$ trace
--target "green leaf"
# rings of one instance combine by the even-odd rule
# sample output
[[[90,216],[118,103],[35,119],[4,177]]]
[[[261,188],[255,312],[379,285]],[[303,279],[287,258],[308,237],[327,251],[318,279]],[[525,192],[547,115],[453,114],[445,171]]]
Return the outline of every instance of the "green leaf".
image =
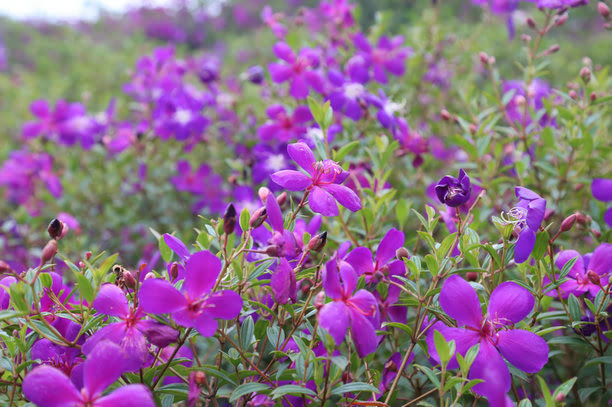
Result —
[[[94,299],[94,289],[91,284],[89,280],[83,274],[79,273],[74,273],[80,292],[82,296],[87,302],[91,304]]]
[[[562,395],[567,396],[571,390],[575,383],[577,379],[577,377],[573,377],[562,384],[556,389],[552,397],[554,401],[555,400],[559,394],[564,394]]]
[[[244,231],[248,230],[249,226],[250,216],[249,210],[245,207],[241,212],[239,220],[240,228]]]
[[[274,389],[271,393],[273,399],[276,399],[286,395],[303,395],[316,396],[316,393],[308,388],[297,385],[284,385],[286,386],[281,386]]]
[[[44,287],[49,288],[51,287],[53,282],[50,274],[48,273],[41,273],[39,276],[39,278],[41,282]]]
[[[334,159],[334,161],[342,161],[345,157],[348,154],[360,144],[361,142],[360,140],[356,140],[342,146],[339,150],[335,151],[333,155]]]
[[[161,255],[163,259],[166,263],[168,263],[172,260],[173,254],[173,252],[162,237],[158,240],[158,244]]]
[[[346,393],[358,392],[363,391],[374,392],[378,393],[379,389],[370,384],[362,382],[351,382],[353,383],[348,383],[335,388],[331,392],[332,395],[337,395],[341,396]]]
[[[241,397],[248,394],[259,392],[270,389],[270,387],[262,383],[252,382],[248,382],[250,383],[245,383],[235,388],[230,397],[229,402],[232,403],[237,400]]]
[[[435,347],[439,357],[442,366],[444,369],[452,357],[451,347],[442,334],[437,330],[434,333],[434,341]]]
[[[548,386],[544,380],[538,374],[537,379],[540,385],[544,398],[546,405],[546,407],[554,407],[554,401],[551,395],[551,393]]]
[[[104,260],[104,261],[99,267],[97,271],[97,275],[102,277],[105,276],[110,269],[115,263],[118,257],[118,253],[115,253]]]
[[[547,231],[544,231],[537,234],[536,241],[532,253],[532,257],[536,260],[541,260],[544,256],[546,254],[546,250],[548,246],[549,240],[549,235]]]
[[[241,327],[240,334],[240,342],[243,350],[248,350],[253,342],[254,334],[254,324],[253,319],[250,315],[244,319]]]
[[[569,312],[571,317],[573,321],[580,321],[582,313],[579,301],[574,294],[570,294],[568,301]]]
[[[612,356],[601,356],[603,357],[599,357],[591,359],[586,362],[583,367],[585,367],[597,364],[612,364]]]

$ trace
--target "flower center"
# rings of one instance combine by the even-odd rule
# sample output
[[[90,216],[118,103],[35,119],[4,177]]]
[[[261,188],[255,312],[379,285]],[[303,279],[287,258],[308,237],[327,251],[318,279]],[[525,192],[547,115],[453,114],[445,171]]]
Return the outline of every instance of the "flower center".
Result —
[[[522,207],[514,207],[507,213],[501,212],[500,217],[505,225],[512,224],[518,226],[524,223],[525,219],[527,215],[527,209]]]

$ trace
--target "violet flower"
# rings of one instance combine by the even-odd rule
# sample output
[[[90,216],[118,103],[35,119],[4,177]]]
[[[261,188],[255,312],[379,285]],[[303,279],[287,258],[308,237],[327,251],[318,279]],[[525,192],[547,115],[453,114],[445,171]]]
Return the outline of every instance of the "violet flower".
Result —
[[[123,291],[118,286],[111,284],[103,284],[93,304],[94,308],[103,314],[119,318],[119,321],[105,326],[99,330],[85,342],[82,348],[83,353],[87,355],[91,353],[101,341],[108,340],[119,345],[125,352],[125,371],[134,371],[140,369],[146,361],[148,356],[148,348],[146,339],[158,347],[165,347],[178,339],[178,332],[170,327],[151,320],[144,320],[145,315],[140,307],[135,309],[130,306]]]
[[[404,242],[404,234],[399,230],[392,228],[385,235],[378,246],[375,259],[373,259],[373,255],[369,248],[365,247],[358,247],[354,249],[346,256],[345,261],[349,263],[358,274],[366,276],[366,282],[371,283],[376,283],[384,279],[396,275],[405,275],[405,263],[401,260],[391,260],[395,258],[397,249],[403,246]]]
[[[306,190],[310,192],[309,199],[310,208],[315,212],[327,216],[337,216],[339,213],[336,201],[348,209],[355,212],[361,209],[361,203],[357,194],[347,187],[340,184],[347,178],[348,174],[336,163],[329,159],[317,162],[312,151],[303,141],[289,145],[287,149],[290,156],[302,169],[306,171],[307,175],[302,172],[293,170],[285,170],[277,172],[271,175],[272,181],[291,191]]]
[[[363,114],[363,106],[366,106],[366,96],[368,93],[363,84],[356,75],[352,75],[350,78],[346,78],[340,71],[334,70],[329,70],[328,75],[330,82],[337,88],[327,96],[331,106],[335,112],[341,112],[349,118],[355,121],[360,120]]]
[[[171,314],[173,318],[179,325],[196,328],[202,336],[208,337],[214,335],[218,327],[217,319],[233,319],[239,315],[243,304],[242,299],[236,292],[229,290],[223,290],[211,293],[222,267],[221,260],[209,251],[200,251],[191,255],[185,264],[186,275],[181,292],[168,281],[156,278],[145,280],[140,289],[139,294],[140,304],[144,311],[155,314]]]
[[[450,207],[456,207],[460,206],[469,200],[472,191],[469,177],[463,169],[460,169],[459,174],[459,178],[455,178],[449,175],[444,176],[435,187],[436,194],[440,202]]]
[[[367,64],[372,67],[374,79],[385,85],[388,81],[387,73],[397,76],[402,76],[405,72],[406,59],[412,52],[411,48],[402,46],[404,40],[403,36],[396,36],[392,38],[381,36],[378,41],[376,48],[371,45],[363,33],[357,33],[353,38],[354,44],[360,54],[364,56]]]
[[[568,261],[575,258],[577,259],[567,276],[567,281],[563,282],[559,287],[563,299],[568,298],[571,293],[578,296],[588,292],[592,297],[596,296],[603,286],[607,286],[612,270],[612,244],[606,243],[601,243],[593,253],[582,256],[576,250],[565,250],[560,252],[555,262],[557,269],[561,270]],[[557,289],[546,292],[547,296],[557,296]],[[543,282],[543,286],[550,284],[551,280],[545,275]],[[599,279],[600,285],[595,284],[590,280],[594,278]],[[591,273],[595,273],[596,277]]]
[[[275,55],[286,63],[270,63],[269,69],[272,80],[277,83],[282,83],[290,80],[290,94],[297,99],[305,99],[308,95],[311,88],[319,93],[324,93],[324,81],[322,77],[316,70],[319,63],[318,57],[314,51],[308,48],[302,49],[298,56],[285,42],[277,42],[273,49]]]
[[[295,273],[293,269],[285,258],[281,258],[280,262],[274,271],[273,271],[270,283],[276,302],[282,305],[288,303],[290,300],[295,303],[297,299],[297,290]]]
[[[339,262],[334,259],[328,262],[323,272],[323,286],[326,295],[330,297],[333,301],[324,305],[320,310],[318,315],[319,325],[331,335],[337,345],[343,343],[348,327],[350,326],[354,343],[358,354],[362,358],[376,351],[378,343],[376,331],[380,324],[378,305],[376,299],[369,291],[362,289],[354,293],[358,279],[358,275],[350,264],[346,262]]]
[[[287,257],[292,258],[297,255],[297,248],[298,248],[294,234],[289,230],[285,230],[284,225],[283,216],[275,196],[270,193],[266,200],[266,205],[267,219],[273,230],[272,236],[268,241],[269,246],[268,249],[269,255],[276,257]]]
[[[474,386],[473,391],[490,399],[504,399],[511,386],[511,377],[504,358],[515,367],[528,373],[537,373],[547,363],[549,349],[545,339],[531,332],[520,329],[513,329],[513,325],[524,319],[533,309],[535,302],[532,294],[526,289],[513,282],[503,282],[491,293],[487,313],[483,316],[478,296],[474,288],[460,276],[454,275],[445,280],[439,296],[439,302],[444,312],[457,321],[461,327],[448,327],[439,322],[434,325],[427,336],[427,342],[430,355],[439,364],[439,359],[434,342],[434,331],[439,331],[447,341],[455,340],[456,352],[464,356],[469,349],[476,344],[480,345],[478,354],[469,373],[469,379],[484,379],[485,381]],[[447,367],[453,370],[459,366],[454,356]]]
[[[594,178],[591,185],[591,190],[594,197],[596,199],[603,202],[612,202],[612,179]],[[603,218],[607,225],[612,228],[612,208],[610,206],[604,214]]]
[[[154,407],[155,403],[149,389],[141,384],[132,384],[121,387],[109,394],[102,396],[104,390],[117,380],[124,371],[124,352],[119,346],[108,341],[100,343],[83,364],[83,388],[78,389],[63,372],[53,367],[45,365],[38,366],[28,373],[24,379],[22,389],[26,398],[39,407],[56,407],[60,406],[83,407],[141,406],[146,407]]]
[[[520,230],[516,243],[514,253],[514,261],[517,263],[523,263],[531,254],[535,245],[536,237],[536,233],[540,227],[545,215],[546,205],[546,200],[542,198],[534,192],[524,187],[516,187],[515,190],[516,195],[519,199],[517,206],[513,208],[504,216],[502,215],[503,221],[508,224],[512,224]]]
[[[313,119],[308,106],[299,106],[294,109],[292,115],[288,115],[284,106],[276,104],[267,108],[266,112],[270,120],[257,129],[257,134],[260,139],[264,141],[274,141],[287,142],[298,139],[304,135],[307,130],[306,123]]]

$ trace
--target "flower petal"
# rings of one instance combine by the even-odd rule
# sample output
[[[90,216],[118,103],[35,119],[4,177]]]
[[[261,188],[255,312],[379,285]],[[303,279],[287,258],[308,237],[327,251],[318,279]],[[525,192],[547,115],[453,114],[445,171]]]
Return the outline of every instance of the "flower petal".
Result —
[[[376,254],[376,260],[379,265],[383,265],[396,256],[396,250],[403,246],[405,240],[403,232],[396,229],[392,228],[386,234],[381,241],[377,249]]]
[[[439,321],[431,327],[428,331],[426,340],[430,356],[435,362],[439,364],[440,360],[436,349],[434,339],[435,331],[439,331],[447,341],[455,340],[456,352],[449,362],[448,369],[454,369],[459,367],[456,357],[457,352],[463,356],[467,353],[467,351],[479,341],[479,334],[475,331],[452,327],[448,327]],[[424,322],[423,327],[427,326]]]
[[[37,406],[46,407],[71,407],[83,402],[82,398],[79,391],[75,387],[70,380],[64,373],[57,369],[46,365],[42,365],[33,369],[25,378],[23,382],[22,391],[26,398]]]
[[[310,195],[309,202],[310,207],[314,212],[322,214],[324,216],[337,216],[339,213],[338,208],[336,202],[331,194],[323,189],[319,187],[314,187]]]
[[[278,232],[283,233],[284,229],[284,225],[282,213],[279,205],[274,194],[269,194],[266,200],[266,211],[268,216],[268,220],[273,229]]]
[[[592,180],[591,190],[593,195],[597,200],[607,202],[612,200],[612,179],[596,178]]]
[[[289,144],[287,147],[287,151],[290,157],[303,169],[307,172],[312,175],[314,170],[313,167],[316,161],[314,155],[314,154],[308,145],[299,141],[298,143]]]
[[[354,249],[347,255],[345,260],[350,264],[359,275],[367,274],[371,274],[374,272],[374,268],[372,256],[370,249],[363,247],[358,247]]]
[[[372,293],[364,289],[360,289],[350,298],[348,302],[352,310],[358,311],[362,315],[371,323],[374,328],[380,328],[380,317],[378,307],[378,302]]]
[[[535,302],[533,295],[525,288],[513,282],[504,282],[497,287],[491,294],[488,310],[488,314],[490,319],[506,325],[517,323],[524,319],[533,309]]]
[[[327,304],[321,308],[318,316],[319,322],[319,326],[327,331],[332,337],[337,345],[340,345],[344,340],[349,323],[349,311],[347,306],[342,302],[333,302]]]
[[[582,257],[578,251],[572,250],[565,250],[560,252],[556,259],[555,264],[560,271],[566,263],[573,258],[577,258],[577,259],[573,267],[569,270],[568,276],[574,278],[578,275],[584,274],[585,270],[584,262]]]
[[[125,316],[129,313],[129,304],[123,291],[118,286],[108,283],[102,285],[98,295],[93,303],[94,308],[105,315],[116,316],[116,317]]]
[[[240,295],[231,290],[224,290],[213,293],[206,301],[206,310],[215,318],[230,320],[239,316],[243,305],[243,301]]]
[[[271,180],[275,183],[282,187],[291,191],[300,191],[305,189],[310,186],[312,182],[311,178],[304,174],[298,171],[292,170],[281,170],[270,175]]]
[[[339,272],[336,260],[334,259],[326,263],[326,266],[323,271],[322,280],[323,287],[326,295],[333,299],[340,299],[343,297],[343,293],[339,278]]]
[[[501,331],[498,333],[499,341],[497,345],[503,356],[513,365],[519,369],[529,373],[535,373],[541,370],[548,360],[549,347],[543,338],[531,332],[518,329],[513,330]]]
[[[104,391],[107,387],[118,379],[124,371],[125,363],[125,354],[121,347],[110,341],[105,340],[98,343],[85,362],[83,376],[85,389],[86,387],[91,398],[95,397]]]
[[[272,274],[270,285],[276,301],[282,305],[287,303],[289,299],[296,297],[292,292],[296,290],[295,277],[293,270],[285,258],[282,258],[279,265],[276,268]]]
[[[546,200],[540,198],[530,202],[528,206],[528,210],[526,220],[527,225],[533,230],[538,230],[543,220],[545,215],[546,205]]]
[[[172,313],[187,306],[187,301],[183,294],[176,289],[172,284],[167,281],[160,279],[146,279],[143,283],[139,291],[139,303],[143,310],[150,313],[161,314]]]
[[[378,344],[378,342],[374,326],[370,322],[365,316],[361,314],[357,309],[350,308],[352,340],[353,339],[358,355],[362,358],[376,351]]]
[[[98,344],[100,342],[108,340],[114,343],[119,344],[125,334],[126,328],[126,323],[122,321],[107,325],[97,331],[90,337],[87,340],[82,347],[82,352],[86,355],[90,354],[94,350]]]
[[[476,292],[472,286],[458,275],[453,275],[446,279],[439,295],[439,301],[442,308],[448,315],[462,324],[472,327],[480,327],[482,319],[482,313],[480,303]]]
[[[588,269],[594,271],[601,276],[607,274],[612,273],[612,244],[606,243],[601,243],[598,247],[594,252],[590,259]]]
[[[222,268],[222,263],[219,258],[209,251],[200,251],[193,254],[186,263],[186,275],[183,288],[189,295],[191,299],[195,299],[199,298],[204,294],[209,292],[213,287]]]
[[[333,184],[329,184],[324,187],[340,204],[348,209],[353,212],[359,211],[361,208],[361,202],[359,197],[354,191],[347,187],[343,185]]]
[[[520,233],[517,241],[515,246],[514,261],[519,264],[525,262],[529,257],[535,245],[536,238],[536,234],[530,227],[525,227]]]
[[[201,335],[205,337],[209,337],[214,336],[216,332],[218,327],[218,322],[210,314],[205,312],[200,315],[194,322],[195,327]]]
[[[141,384],[131,384],[119,388],[110,394],[101,398],[95,402],[96,407],[154,407],[155,405],[151,392],[147,387]]]
[[[468,377],[470,380],[475,379],[481,379],[485,381],[478,384],[473,387],[473,391],[492,400],[496,400],[503,399],[511,386],[511,377],[507,366],[503,359],[495,347],[487,340],[481,340],[478,354],[470,370]]]
[[[169,234],[164,234],[163,237],[165,243],[183,260],[188,259],[191,254],[187,247],[185,246],[183,242],[174,236]]]

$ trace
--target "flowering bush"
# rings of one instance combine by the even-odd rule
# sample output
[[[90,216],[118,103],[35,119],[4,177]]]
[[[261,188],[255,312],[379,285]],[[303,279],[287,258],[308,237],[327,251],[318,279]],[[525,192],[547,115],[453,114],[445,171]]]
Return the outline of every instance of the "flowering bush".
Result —
[[[592,36],[605,35],[612,19],[606,2],[540,0],[535,2],[472,1],[461,24],[448,16],[455,5],[418,3],[407,8],[420,16],[405,28],[386,12],[369,24],[370,3],[354,4],[348,0],[324,0],[311,7],[250,2],[248,7],[226,2],[216,17],[182,3],[177,10],[139,9],[122,17],[107,17],[104,25],[170,42],[141,56],[108,100],[34,99],[17,137],[2,147],[0,222],[0,344],[0,400],[6,405],[71,406],[217,406],[388,405],[606,406],[611,398],[612,274],[612,139],[610,59],[554,62],[564,49],[565,32],[575,24],[600,25]],[[492,28],[507,22],[495,46],[521,48],[519,56],[482,52],[479,30]],[[29,73],[14,49],[2,46],[3,68],[13,88]],[[246,50],[209,46],[208,41],[241,28],[250,36]],[[114,33],[101,40],[94,24],[74,28],[97,41],[113,41]],[[239,27],[223,25],[228,14]],[[199,22],[214,26],[198,31]]]

